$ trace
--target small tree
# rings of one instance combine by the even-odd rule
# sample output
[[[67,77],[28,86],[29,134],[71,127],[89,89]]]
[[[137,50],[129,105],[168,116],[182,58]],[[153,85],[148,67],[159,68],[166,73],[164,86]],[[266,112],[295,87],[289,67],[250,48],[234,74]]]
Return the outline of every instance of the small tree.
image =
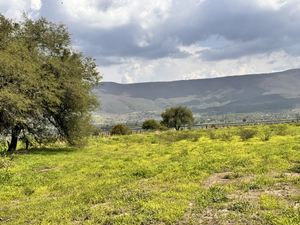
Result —
[[[147,130],[160,130],[161,126],[157,121],[153,119],[148,119],[150,120],[145,120],[142,125],[142,129]]]
[[[180,106],[176,107],[173,107],[166,109],[166,111],[161,114],[162,120],[162,125],[164,125],[169,128],[174,128],[177,130],[178,130],[183,126],[187,125],[190,126],[194,123],[194,119],[192,111],[186,107]]]
[[[132,133],[132,132],[129,128],[129,127],[123,124],[118,124],[114,126],[111,130],[110,134],[113,135],[127,135]]]

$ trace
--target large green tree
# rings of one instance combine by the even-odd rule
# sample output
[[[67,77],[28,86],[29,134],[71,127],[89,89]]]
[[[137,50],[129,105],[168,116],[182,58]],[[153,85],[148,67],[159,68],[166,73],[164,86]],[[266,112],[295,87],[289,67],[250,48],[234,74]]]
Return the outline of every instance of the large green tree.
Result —
[[[91,91],[93,85],[97,84],[101,78],[96,69],[96,65],[93,59],[84,57],[81,53],[74,51],[71,45],[70,35],[64,25],[52,23],[43,18],[35,21],[25,17],[22,21],[17,23],[0,15],[0,134],[10,137],[8,152],[15,152],[18,140],[22,136],[30,136],[39,141],[41,141],[50,136],[54,136],[58,138],[63,138],[72,144],[76,144],[81,138],[87,135],[91,127],[90,122],[90,112],[96,107],[97,102]]]
[[[175,128],[176,130],[180,130],[180,128],[187,125],[190,126],[194,123],[194,119],[192,111],[186,107],[182,106],[177,106],[179,107],[172,107],[167,109],[161,114],[162,120],[162,122],[161,123],[167,127],[171,128]]]

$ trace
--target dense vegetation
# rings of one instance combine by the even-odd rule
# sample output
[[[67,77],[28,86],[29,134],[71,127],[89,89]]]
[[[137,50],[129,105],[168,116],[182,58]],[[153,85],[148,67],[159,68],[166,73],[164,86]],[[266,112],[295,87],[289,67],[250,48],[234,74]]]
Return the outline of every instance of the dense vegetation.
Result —
[[[129,128],[129,127],[124,124],[118,124],[114,126],[113,126],[110,132],[111,135],[127,135],[132,133],[132,132]]]
[[[161,124],[169,128],[174,128],[177,130],[178,130],[184,126],[192,126],[193,122],[194,124],[194,119],[192,111],[188,108],[184,106],[179,106],[175,107],[167,108],[161,115],[162,119]]]
[[[91,89],[98,81],[101,78],[97,72],[94,60],[85,57],[80,53],[75,51],[72,48],[70,36],[65,26],[49,22],[42,18],[36,21],[26,18],[17,23],[4,17],[0,13],[0,135],[6,136],[10,136],[8,151],[11,152],[15,151],[19,137],[23,138],[27,144],[32,141],[43,142],[47,139],[52,138],[63,138],[73,144],[81,142],[82,137],[91,132],[90,119],[90,111],[96,107],[96,100],[91,93]]]
[[[142,125],[142,129],[147,130],[160,130],[162,127],[162,125],[157,121],[153,119],[147,119],[149,120],[145,120]]]
[[[12,159],[6,158],[0,159],[0,221],[7,224],[178,224],[300,224],[300,127],[295,125],[275,125],[240,128],[226,128],[214,130],[171,131],[156,133],[135,134],[127,136],[97,137],[91,139],[87,147],[80,149],[67,148],[59,145],[50,147],[30,150],[30,154],[16,154]]]

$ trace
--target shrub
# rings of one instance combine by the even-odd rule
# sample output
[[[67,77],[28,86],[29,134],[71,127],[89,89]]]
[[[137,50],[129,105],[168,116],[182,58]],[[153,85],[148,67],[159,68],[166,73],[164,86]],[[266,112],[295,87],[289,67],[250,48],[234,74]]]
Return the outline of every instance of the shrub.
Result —
[[[216,132],[209,130],[207,133],[209,138],[213,140],[213,139],[217,139],[218,137],[216,133]]]
[[[223,132],[219,134],[219,138],[223,141],[231,141],[232,139],[232,134],[228,132]]]
[[[240,133],[240,137],[242,141],[245,141],[254,137],[256,133],[256,132],[255,130],[247,129],[241,129],[239,133]]]
[[[166,142],[171,143],[183,140],[187,140],[195,142],[199,139],[201,135],[198,133],[192,133],[184,131],[178,132],[169,131],[161,134],[157,134],[157,140],[160,140]]]
[[[223,141],[231,141],[233,137],[233,134],[232,133],[227,131],[219,132],[219,133],[215,131],[210,130],[210,131],[207,132],[209,138],[213,140],[215,139],[219,139]]]
[[[275,135],[282,136],[283,136],[287,135],[288,131],[287,133],[288,128],[287,125],[281,124],[279,125],[275,125],[271,126],[272,130],[273,131]]]
[[[113,135],[127,135],[132,133],[132,132],[129,128],[129,127],[123,124],[118,124],[116,125],[111,129],[110,134]]]
[[[270,139],[272,135],[272,131],[270,129],[266,128],[264,129],[260,132],[259,136],[261,140],[262,141],[266,141],[270,140]]]
[[[160,123],[153,119],[148,119],[150,120],[145,120],[142,125],[142,129],[147,130],[160,130],[161,128],[161,127]]]
[[[166,125],[160,124],[159,130],[161,131],[165,131],[169,130],[168,127],[164,126]]]

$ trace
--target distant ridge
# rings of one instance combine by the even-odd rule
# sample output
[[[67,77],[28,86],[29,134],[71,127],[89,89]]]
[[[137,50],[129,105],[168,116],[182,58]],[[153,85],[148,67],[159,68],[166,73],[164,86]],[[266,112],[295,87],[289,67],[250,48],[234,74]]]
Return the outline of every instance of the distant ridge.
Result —
[[[128,83],[122,83],[110,81],[105,81],[101,84],[108,83],[123,85],[132,85],[158,83],[165,83],[178,82],[185,81],[204,80],[210,80],[225,79],[229,79],[233,77],[241,77],[254,76],[273,75],[285,73],[289,73],[295,71],[300,71],[300,68],[294,68],[296,69],[291,69],[287,70],[274,72],[260,73],[256,73],[233,75],[228,75],[215,77],[201,78],[184,79],[165,81],[148,81],[144,82]]]
[[[294,69],[281,72],[221,77],[215,78],[186,80],[140,83],[126,84],[122,84],[110,82],[104,82],[98,87],[94,89],[95,94],[98,96],[101,102],[101,109],[96,113],[109,115],[112,114],[119,115],[133,113],[160,112],[167,107],[178,105],[185,105],[191,108],[196,113],[217,114],[240,113],[267,112],[277,112],[285,110],[291,110],[296,108],[300,108],[300,69]]]

